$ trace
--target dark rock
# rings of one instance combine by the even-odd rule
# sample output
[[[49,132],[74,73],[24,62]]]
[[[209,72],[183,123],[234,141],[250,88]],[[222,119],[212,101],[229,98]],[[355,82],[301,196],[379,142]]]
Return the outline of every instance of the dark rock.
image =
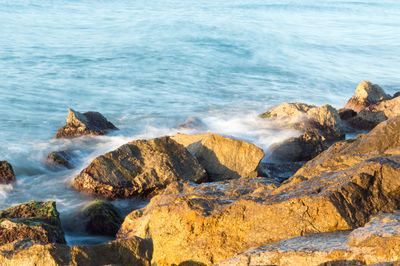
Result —
[[[50,153],[46,156],[45,165],[52,170],[56,170],[54,171],[60,170],[64,168],[70,169],[74,168],[73,167],[71,163],[70,164],[71,156],[67,151],[55,151]]]
[[[15,175],[12,166],[6,161],[0,161],[0,183],[4,184],[5,183],[10,183],[15,181]]]
[[[58,138],[72,137],[76,137],[84,135],[102,135],[106,134],[110,130],[117,130],[117,128],[102,115],[97,112],[92,112],[80,113],[69,108],[66,125],[60,128],[57,133],[55,137]]]
[[[178,125],[178,129],[204,129],[206,126],[202,120],[200,118],[191,116],[187,118],[183,124]]]
[[[118,210],[110,203],[106,201],[100,200],[95,200],[85,205],[70,217],[66,220],[64,228],[68,231],[79,231],[79,229],[82,229],[90,234],[103,235],[115,236],[118,231],[121,224],[122,224],[123,220]]]
[[[7,209],[0,212],[0,245],[12,242],[18,240],[28,239],[37,240],[46,243],[65,243],[64,233],[62,229],[58,211],[56,209],[56,204],[54,201],[44,202],[30,201],[29,203],[21,204]]]
[[[275,144],[271,146],[269,155],[268,156],[270,159],[275,160],[287,162],[293,162],[306,161],[310,160],[319,154],[327,148],[327,145],[324,138],[316,134],[306,132],[299,137],[294,138],[294,137],[288,139],[280,143]]]
[[[262,162],[259,164],[258,171],[258,176],[270,178],[280,182],[280,183],[294,175],[305,163],[306,162]]]
[[[398,92],[396,92],[393,96],[393,98],[399,97],[400,95],[400,91]]]
[[[358,113],[351,109],[347,109],[344,108],[340,109],[339,108],[338,113],[339,115],[342,120],[347,120],[351,118],[356,116],[357,114]]]
[[[149,140],[137,140],[128,143],[111,152],[105,154],[94,159],[91,164],[80,173],[74,180],[73,187],[78,190],[96,194],[103,197],[112,199],[117,198],[125,198],[137,196],[142,197],[148,197],[153,195],[170,183],[179,180],[184,180],[196,182],[202,182],[207,180],[207,174],[196,158],[185,149],[186,148],[169,137],[162,137]]]

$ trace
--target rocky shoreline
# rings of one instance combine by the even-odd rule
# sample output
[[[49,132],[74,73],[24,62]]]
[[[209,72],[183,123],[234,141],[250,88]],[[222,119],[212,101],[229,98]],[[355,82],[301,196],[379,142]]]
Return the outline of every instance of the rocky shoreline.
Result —
[[[301,132],[299,136],[273,145],[268,153],[253,144],[210,133],[195,135],[178,134],[171,137],[161,137],[148,140],[135,140],[96,158],[74,178],[73,189],[104,199],[145,198],[150,200],[148,205],[132,212],[123,219],[116,208],[107,201],[97,200],[83,207],[68,219],[68,225],[61,225],[55,202],[31,202],[15,206],[0,212],[0,264],[7,265],[211,265],[362,265],[381,263],[396,265],[400,258],[400,97],[387,95],[378,85],[363,80],[343,109],[337,110],[328,104],[320,107],[304,103],[283,103],[259,116],[284,128],[294,128]],[[80,113],[69,109],[66,125],[59,129],[55,138],[70,138],[85,135],[102,135],[118,129],[98,112]],[[116,240],[105,244],[73,246],[66,245],[63,230],[73,230],[78,223],[90,234],[115,236]],[[51,170],[75,167],[69,160],[74,155],[67,151],[54,151],[43,160]],[[15,180],[11,165],[0,161],[0,182],[9,183]],[[353,139],[345,139],[346,133],[354,133],[365,130]]]

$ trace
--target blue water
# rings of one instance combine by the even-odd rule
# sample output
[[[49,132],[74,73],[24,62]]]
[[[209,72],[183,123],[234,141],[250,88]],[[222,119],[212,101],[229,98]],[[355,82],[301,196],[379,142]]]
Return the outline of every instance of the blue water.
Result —
[[[201,118],[206,126],[187,133],[210,131],[251,141],[267,150],[270,144],[297,133],[274,128],[256,116],[271,106],[287,101],[301,101],[319,105],[328,103],[340,109],[353,93],[357,83],[366,79],[379,85],[392,94],[400,89],[400,2],[396,0],[378,1],[346,1],[330,0],[320,1],[198,0],[194,1],[160,0],[96,0],[46,1],[0,0],[0,160],[8,160],[13,164],[18,180],[14,185],[0,185],[0,208],[31,200],[56,200],[63,217],[90,199],[70,189],[72,178],[95,157],[132,139],[154,137],[177,132],[177,126],[191,116]],[[121,130],[107,137],[55,140],[51,138],[64,123],[68,108],[84,111],[100,111]],[[54,173],[45,168],[41,161],[48,152],[56,149],[73,149],[76,154],[75,169]],[[115,203],[129,210],[135,203],[122,201]]]

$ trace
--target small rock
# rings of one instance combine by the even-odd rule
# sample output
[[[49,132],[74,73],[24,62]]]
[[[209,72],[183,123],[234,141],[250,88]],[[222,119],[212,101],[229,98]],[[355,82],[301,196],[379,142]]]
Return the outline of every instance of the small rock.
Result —
[[[1,184],[10,183],[15,181],[15,175],[12,166],[6,161],[0,161],[0,182]]]
[[[185,146],[191,154],[195,156],[207,172],[212,181],[218,181],[222,180],[248,176],[255,177],[257,174],[257,166],[264,156],[263,150],[253,144],[239,140],[235,140],[218,135],[216,134],[208,133],[206,134],[191,135],[181,134],[177,134],[171,138]]]
[[[31,201],[27,203],[14,206],[0,212],[0,245],[12,242],[18,240],[28,239],[37,240],[46,243],[65,243],[64,233],[62,229],[59,214],[56,208],[56,203],[53,201],[43,202]]]
[[[342,120],[347,120],[351,118],[356,116],[357,114],[354,110],[350,109],[349,109],[341,108],[343,109],[339,109],[338,112],[339,115]]]
[[[286,180],[295,174],[305,163],[306,162],[262,162],[259,164],[258,171],[258,176],[271,178],[281,183],[285,180]]]
[[[70,163],[71,158],[70,154],[66,151],[56,151],[49,153],[46,157],[45,163],[48,168],[55,171],[63,169],[63,168],[72,169],[73,167]]]
[[[393,98],[399,97],[400,95],[400,91],[398,92],[396,92],[393,96]]]
[[[183,146],[169,137],[162,137],[149,140],[138,140],[130,142],[113,151],[100,156],[94,159],[90,165],[84,169],[74,180],[73,185],[75,189],[95,194],[110,199],[121,198],[125,198],[137,196],[142,197],[150,197],[154,195],[173,181],[184,180],[195,182],[202,182],[207,180],[207,176],[206,172],[194,156],[189,153]]]
[[[91,234],[115,236],[118,231],[121,224],[122,224],[123,220],[118,210],[110,203],[106,201],[100,200],[95,200],[85,205],[81,208],[69,218],[67,220],[65,224],[65,229],[69,231],[75,231],[81,227],[87,232]]]
[[[61,138],[76,137],[84,135],[102,135],[106,134],[110,130],[116,130],[118,129],[101,114],[98,112],[92,112],[80,113],[69,108],[66,125],[60,128],[56,134],[55,138]]]
[[[197,117],[191,116],[187,118],[185,122],[179,125],[178,124],[178,129],[204,129],[206,126],[203,121],[199,118]]]
[[[357,87],[355,93],[349,100],[344,108],[347,109],[351,109],[358,113],[362,110],[369,106],[377,103],[381,101],[391,99],[391,97],[382,90],[379,86],[368,81],[362,81]]]

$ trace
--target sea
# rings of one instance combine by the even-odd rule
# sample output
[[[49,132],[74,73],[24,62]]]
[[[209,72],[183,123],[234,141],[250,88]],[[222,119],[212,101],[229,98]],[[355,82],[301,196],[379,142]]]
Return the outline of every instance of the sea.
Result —
[[[278,128],[257,115],[283,102],[302,102],[318,105],[330,104],[340,109],[352,95],[358,83],[365,79],[379,85],[390,95],[400,90],[400,1],[394,0],[195,0],[0,0],[0,160],[7,160],[13,165],[16,176],[15,184],[0,185],[0,209],[33,200],[45,201],[55,200],[63,221],[84,204],[94,199],[71,189],[71,183],[75,176],[97,156],[112,150],[129,141],[183,133],[197,133],[212,132],[252,142],[268,152],[270,145],[300,133],[293,130]],[[99,111],[120,129],[107,136],[53,139],[59,127],[64,125],[69,107],[80,112]],[[73,152],[74,169],[53,172],[42,163],[49,151],[68,150]],[[108,239],[79,234],[67,233],[68,244],[98,243]],[[131,200],[118,200],[113,202],[125,214],[145,205],[147,201]],[[187,121],[195,121],[192,129],[182,129],[178,126]]]

